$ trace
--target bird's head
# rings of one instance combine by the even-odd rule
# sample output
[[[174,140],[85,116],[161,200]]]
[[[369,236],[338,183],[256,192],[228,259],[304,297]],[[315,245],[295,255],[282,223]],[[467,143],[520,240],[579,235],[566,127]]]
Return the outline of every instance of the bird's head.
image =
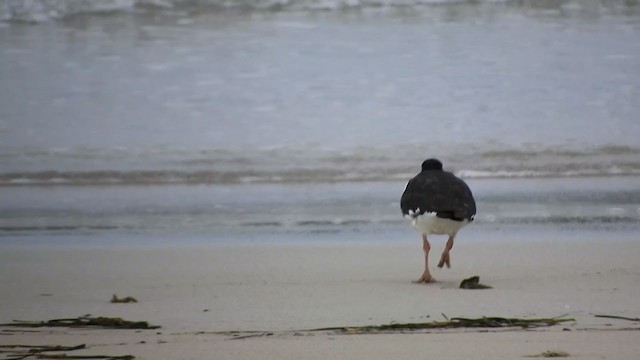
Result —
[[[441,171],[443,170],[443,166],[442,162],[436,159],[433,158],[425,160],[422,164],[422,171],[433,170],[437,170]]]

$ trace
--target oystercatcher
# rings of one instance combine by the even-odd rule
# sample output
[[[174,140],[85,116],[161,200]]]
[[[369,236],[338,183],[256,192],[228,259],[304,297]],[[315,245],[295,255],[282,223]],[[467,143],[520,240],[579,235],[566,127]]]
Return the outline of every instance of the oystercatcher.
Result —
[[[476,213],[476,205],[471,190],[464,181],[453,174],[443,170],[442,162],[436,159],[427,159],[422,164],[422,171],[409,181],[401,198],[401,209],[404,216],[411,220],[411,224],[421,233],[423,241],[423,249],[425,257],[425,268],[423,273],[416,283],[423,283],[436,282],[429,272],[428,257],[431,246],[430,245],[427,236],[431,234],[445,234],[449,237],[438,264],[439,269],[445,266],[450,267],[450,252],[453,246],[454,239],[458,231],[473,220]]]

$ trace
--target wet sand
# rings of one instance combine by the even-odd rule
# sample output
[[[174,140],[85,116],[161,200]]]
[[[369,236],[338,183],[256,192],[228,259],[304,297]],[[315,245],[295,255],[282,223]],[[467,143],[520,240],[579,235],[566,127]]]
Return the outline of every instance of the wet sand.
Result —
[[[436,357],[490,359],[516,358],[559,349],[578,359],[630,359],[640,354],[640,322],[594,317],[600,314],[638,318],[640,311],[636,301],[640,296],[640,248],[637,241],[602,239],[558,242],[548,238],[537,241],[502,240],[465,242],[459,240],[452,253],[452,269],[431,270],[439,282],[431,284],[412,284],[421,273],[422,257],[419,245],[393,244],[220,245],[214,246],[77,246],[73,247],[9,246],[0,247],[0,321],[70,318],[84,315],[121,317],[130,320],[143,320],[163,327],[157,330],[102,330],[47,328],[26,332],[1,327],[0,344],[46,344],[69,345],[87,344],[89,348],[76,354],[135,355],[137,359],[300,359],[352,358],[381,359],[394,358],[412,359]],[[348,335],[332,332],[307,332],[301,330],[337,326],[357,326],[442,320],[446,317],[555,317],[564,315],[576,320],[551,327],[534,329],[463,329],[384,334]],[[478,274],[481,282],[494,287],[486,290],[458,290],[460,280]],[[263,331],[273,335],[233,340],[230,331]],[[109,304],[112,295],[137,297],[139,303]],[[433,238],[432,263],[436,262],[445,239]]]

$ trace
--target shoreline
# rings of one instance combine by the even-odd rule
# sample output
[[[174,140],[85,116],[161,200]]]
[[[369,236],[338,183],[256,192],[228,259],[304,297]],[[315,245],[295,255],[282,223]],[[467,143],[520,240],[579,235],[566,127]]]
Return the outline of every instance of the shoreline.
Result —
[[[0,324],[18,320],[41,321],[87,315],[115,317],[163,326],[157,330],[113,330],[46,328],[26,332],[0,327],[0,344],[49,344],[70,345],[87,344],[89,348],[77,354],[135,355],[137,359],[209,359],[215,352],[215,358],[226,359],[296,358],[315,359],[346,356],[357,359],[416,358],[435,356],[482,359],[519,358],[549,350],[562,350],[579,359],[629,359],[640,352],[640,323],[593,316],[599,314],[637,318],[640,312],[635,301],[640,297],[640,248],[636,240],[614,240],[557,241],[549,236],[537,241],[458,241],[452,252],[452,268],[431,271],[439,282],[431,284],[412,284],[422,269],[422,252],[417,244],[327,244],[265,245],[65,247],[0,247]],[[303,329],[439,321],[447,317],[477,317],[550,318],[564,315],[576,321],[540,329],[464,329],[356,335],[331,332],[305,333]],[[493,289],[467,290],[457,288],[462,279],[476,275]],[[264,331],[272,335],[233,340],[225,332]],[[109,304],[112,295],[135,297],[139,303]],[[445,241],[435,237],[431,254],[434,262]]]

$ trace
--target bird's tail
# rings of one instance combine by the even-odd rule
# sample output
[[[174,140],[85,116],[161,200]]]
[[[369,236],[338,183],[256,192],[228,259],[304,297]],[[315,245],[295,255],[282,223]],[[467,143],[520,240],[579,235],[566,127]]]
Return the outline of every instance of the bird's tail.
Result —
[[[403,216],[406,218],[414,220],[415,219],[421,214],[420,209],[420,208],[415,209],[417,210],[409,209],[408,212]]]

